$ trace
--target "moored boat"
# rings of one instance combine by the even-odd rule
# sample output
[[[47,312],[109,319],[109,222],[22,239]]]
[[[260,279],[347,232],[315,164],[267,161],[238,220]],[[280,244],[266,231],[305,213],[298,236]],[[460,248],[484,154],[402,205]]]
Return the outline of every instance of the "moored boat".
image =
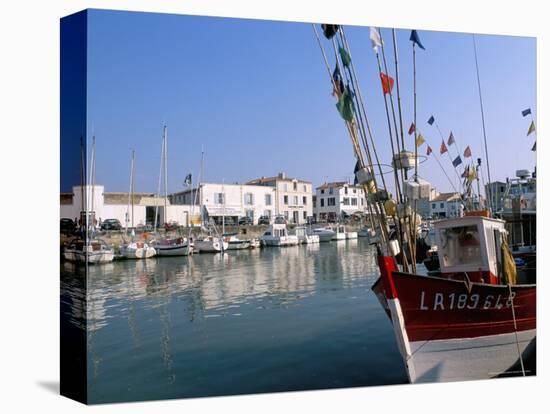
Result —
[[[300,244],[311,244],[318,243],[320,242],[319,237],[319,235],[313,234],[308,234],[307,229],[305,226],[299,226],[295,228],[295,234],[298,238]]]
[[[157,241],[153,241],[152,244],[158,256],[181,256],[188,255],[193,252],[193,245],[189,242],[187,238],[179,237],[173,238],[163,238]]]
[[[203,239],[194,241],[194,246],[197,251],[201,253],[215,253],[222,252],[228,249],[229,245],[227,241],[220,237],[208,236]]]
[[[242,250],[247,249],[251,247],[251,242],[252,241],[248,240],[239,239],[236,234],[224,234],[223,237],[225,242],[227,242],[227,249],[225,250]]]
[[[332,230],[328,228],[315,228],[317,229],[313,229],[312,234],[318,235],[319,237],[320,242],[324,242],[331,241],[336,233]]]
[[[64,250],[64,256],[65,260],[82,263],[95,264],[112,262],[114,258],[114,251],[103,239],[95,238],[87,242],[82,239],[75,239],[68,244]]]
[[[281,223],[275,223],[270,225],[263,234],[260,239],[265,246],[278,246],[276,247],[291,246],[298,245],[299,241],[297,236],[289,234],[285,224]]]
[[[462,218],[443,220],[435,223],[439,259],[441,264],[441,273],[436,277],[400,272],[393,256],[379,254],[378,261],[381,275],[372,288],[391,319],[399,349],[404,361],[411,382],[451,381],[492,378],[504,373],[518,362],[523,362],[536,335],[536,284],[517,284],[515,267],[506,240],[507,236],[503,221],[482,216],[468,216]]]

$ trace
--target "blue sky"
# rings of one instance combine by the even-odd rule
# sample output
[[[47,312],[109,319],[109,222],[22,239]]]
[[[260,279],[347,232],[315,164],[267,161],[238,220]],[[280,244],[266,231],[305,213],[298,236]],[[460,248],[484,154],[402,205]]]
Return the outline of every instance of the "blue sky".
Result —
[[[330,82],[310,24],[300,23],[92,10],[88,16],[88,135],[96,134],[97,183],[105,185],[107,191],[128,191],[130,148],[136,149],[136,191],[156,192],[159,169],[162,126],[168,124],[169,191],[182,190],[185,174],[192,172],[197,180],[202,146],[206,150],[205,180],[212,182],[239,182],[284,171],[289,175],[309,180],[315,184],[352,177],[354,157],[344,124],[336,110]],[[483,94],[492,180],[514,175],[516,169],[533,169],[536,154],[530,150],[536,135],[525,137],[531,119],[521,117],[521,111],[529,106],[536,116],[536,42],[534,38],[480,35],[476,37]],[[417,50],[418,127],[437,154],[441,140],[438,131],[425,122],[433,113],[446,139],[451,129],[461,150],[470,144],[475,158],[482,156],[482,132],[472,39],[470,34],[418,31],[426,50]],[[375,57],[370,44],[368,22],[363,27],[346,27],[346,32],[382,162],[390,163],[390,152],[385,114]],[[397,30],[405,129],[412,120],[412,54],[408,30]],[[451,191],[451,186],[432,155],[420,166],[420,175],[432,182],[440,191]],[[440,159],[450,177],[455,177],[449,158],[445,154]],[[391,52],[391,30],[382,28],[382,33],[387,43],[387,54]],[[413,149],[412,139],[408,137],[408,148]],[[391,70],[393,76],[393,61],[389,55]],[[335,58],[330,54],[331,66]]]

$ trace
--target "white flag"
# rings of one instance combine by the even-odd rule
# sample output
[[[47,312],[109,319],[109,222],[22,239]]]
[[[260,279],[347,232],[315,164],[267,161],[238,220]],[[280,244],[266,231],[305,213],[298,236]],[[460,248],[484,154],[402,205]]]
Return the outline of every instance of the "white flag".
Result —
[[[370,37],[372,45],[373,48],[376,53],[378,53],[378,47],[382,47],[382,41],[379,33],[376,28],[372,27],[370,29]]]

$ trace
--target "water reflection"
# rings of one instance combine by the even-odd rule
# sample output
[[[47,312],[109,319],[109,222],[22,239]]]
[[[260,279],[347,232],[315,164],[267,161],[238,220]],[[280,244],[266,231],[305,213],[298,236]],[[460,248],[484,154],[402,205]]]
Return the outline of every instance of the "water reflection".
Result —
[[[293,349],[293,340],[308,341],[327,332],[339,332],[334,339],[342,347],[367,340],[361,333],[366,321],[353,320],[363,325],[347,330],[348,319],[352,314],[365,315],[365,305],[380,313],[381,320],[386,321],[369,289],[377,275],[374,250],[361,240],[350,240],[341,242],[246,251],[232,251],[222,255],[200,255],[132,261],[120,261],[98,266],[89,266],[87,283],[83,266],[66,263],[62,266],[62,298],[69,306],[65,316],[68,322],[83,329],[87,326],[90,396],[97,401],[109,401],[177,396],[207,395],[210,389],[216,395],[231,391],[232,380],[221,381],[226,372],[220,364],[235,364],[242,376],[259,368],[245,367],[244,356],[231,350],[250,348],[248,353],[280,343],[287,343],[286,348]],[[254,381],[245,382],[242,393],[261,386]],[[390,350],[394,350],[393,337],[389,328],[387,338]],[[277,377],[264,391],[276,390]],[[321,348],[335,346],[325,342],[313,346]],[[288,359],[292,361],[296,354],[288,352]],[[293,363],[304,363],[303,357]],[[215,367],[208,361],[217,361]]]

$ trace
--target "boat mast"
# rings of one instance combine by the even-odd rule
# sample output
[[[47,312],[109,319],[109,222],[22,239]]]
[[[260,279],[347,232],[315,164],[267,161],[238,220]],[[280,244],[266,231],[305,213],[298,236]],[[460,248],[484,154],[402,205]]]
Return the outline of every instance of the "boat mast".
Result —
[[[167,163],[167,127],[168,126],[164,125],[164,224],[166,225],[168,221],[167,200],[168,195],[167,193],[168,189],[167,178],[167,170],[168,172]]]
[[[132,233],[134,233],[134,195],[135,187],[134,189],[135,183],[135,171],[134,173],[135,165],[135,150],[132,150],[131,171],[131,176],[130,180],[131,184],[131,223]]]
[[[164,135],[163,133],[161,148],[161,158],[159,170],[159,175],[157,191],[157,199],[155,202],[155,208],[154,227],[154,231],[157,232],[158,218],[158,198],[160,198],[161,186],[162,176],[164,157],[164,145],[165,147],[164,139]]]
[[[91,212],[92,224],[91,222],[92,228],[92,235],[93,237],[94,229],[94,218],[95,214],[94,209],[94,197],[95,175],[95,134],[92,139],[91,165],[91,201]],[[88,214],[86,214],[87,220],[87,226],[89,221]]]

